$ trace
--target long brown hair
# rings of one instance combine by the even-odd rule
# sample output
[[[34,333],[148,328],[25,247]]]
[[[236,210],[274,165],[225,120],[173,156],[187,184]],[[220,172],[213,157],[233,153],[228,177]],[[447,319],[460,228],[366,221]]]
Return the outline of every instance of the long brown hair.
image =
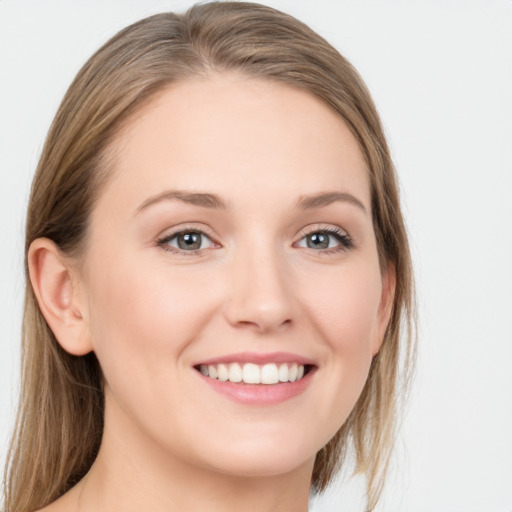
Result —
[[[346,422],[316,457],[312,481],[313,491],[324,490],[342,463],[350,445],[355,452],[355,471],[367,475],[368,509],[373,509],[381,492],[395,434],[398,407],[406,392],[414,361],[413,312],[413,280],[407,237],[400,208],[397,180],[379,117],[368,91],[355,69],[326,41],[295,18],[263,5],[239,2],[216,2],[192,7],[186,14],[163,13],[146,18],[120,31],[88,60],[68,89],[47,136],[32,187],[27,217],[25,252],[36,238],[49,237],[67,254],[80,255],[88,226],[88,219],[109,171],[109,146],[122,124],[156,93],[172,83],[190,77],[205,76],[213,70],[239,72],[252,77],[280,82],[306,91],[330,106],[344,120],[359,144],[367,164],[371,189],[373,220],[381,266],[394,265],[397,281],[391,318],[380,352],[374,357],[364,390]],[[102,438],[104,400],[100,367],[94,353],[78,358],[61,349],[40,311],[27,273],[22,352],[22,385],[17,420],[5,473],[5,512],[30,512],[56,500],[87,473],[97,454]]]

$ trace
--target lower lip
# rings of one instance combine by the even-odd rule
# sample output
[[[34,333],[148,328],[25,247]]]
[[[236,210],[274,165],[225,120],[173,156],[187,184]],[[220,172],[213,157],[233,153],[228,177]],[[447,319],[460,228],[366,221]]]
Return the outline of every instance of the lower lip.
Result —
[[[200,377],[215,391],[234,401],[244,404],[253,405],[271,405],[283,402],[303,393],[311,382],[314,371],[310,371],[298,381],[268,385],[266,384],[255,384],[235,383],[227,381],[224,382],[219,380],[207,377],[197,372]]]

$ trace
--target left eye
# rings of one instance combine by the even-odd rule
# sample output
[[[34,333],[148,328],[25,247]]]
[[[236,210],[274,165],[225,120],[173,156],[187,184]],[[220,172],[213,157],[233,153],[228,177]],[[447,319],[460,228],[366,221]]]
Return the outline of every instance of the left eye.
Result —
[[[337,247],[348,246],[348,235],[333,233],[326,231],[317,231],[307,235],[300,240],[297,244],[298,247],[303,247],[320,250],[333,248]]]
[[[213,246],[212,240],[205,234],[199,231],[185,231],[170,236],[160,242],[162,245],[166,245],[184,251],[193,251],[205,249]]]

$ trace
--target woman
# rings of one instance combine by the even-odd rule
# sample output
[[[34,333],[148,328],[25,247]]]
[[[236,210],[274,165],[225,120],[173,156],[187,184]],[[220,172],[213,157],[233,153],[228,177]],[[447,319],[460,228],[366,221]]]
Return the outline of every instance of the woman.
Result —
[[[196,6],[182,16],[169,13],[147,18],[121,31],[88,61],[69,88],[49,133],[32,188],[26,234],[27,289],[24,328],[23,385],[16,434],[12,444],[6,484],[6,511],[119,510],[307,510],[309,491],[325,490],[352,445],[355,451],[356,471],[367,475],[369,509],[374,508],[381,490],[392,444],[398,396],[409,373],[413,352],[410,339],[399,341],[403,322],[408,329],[412,312],[412,274],[395,175],[376,110],[361,79],[347,61],[308,27],[280,12],[259,5],[227,2]],[[399,375],[400,353],[404,355],[405,371]]]

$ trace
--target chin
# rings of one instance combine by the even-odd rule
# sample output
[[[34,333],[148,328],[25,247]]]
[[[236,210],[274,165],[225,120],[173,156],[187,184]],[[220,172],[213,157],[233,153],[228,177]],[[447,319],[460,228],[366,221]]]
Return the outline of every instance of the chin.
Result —
[[[255,454],[249,453],[244,456],[241,454],[237,457],[228,461],[226,457],[222,465],[217,464],[209,466],[209,469],[227,475],[234,477],[251,478],[259,478],[272,477],[289,474],[294,472],[305,466],[313,466],[315,454],[305,457],[304,454],[280,452],[274,453],[270,454]]]
[[[297,433],[290,435],[289,428],[281,427],[281,431],[272,435],[266,435],[262,433],[255,435],[236,436],[232,434],[226,436],[218,443],[210,443],[201,452],[204,463],[208,468],[220,473],[241,477],[266,477],[289,473],[307,465],[312,468],[317,451],[323,446],[324,442],[315,443],[313,438]]]

